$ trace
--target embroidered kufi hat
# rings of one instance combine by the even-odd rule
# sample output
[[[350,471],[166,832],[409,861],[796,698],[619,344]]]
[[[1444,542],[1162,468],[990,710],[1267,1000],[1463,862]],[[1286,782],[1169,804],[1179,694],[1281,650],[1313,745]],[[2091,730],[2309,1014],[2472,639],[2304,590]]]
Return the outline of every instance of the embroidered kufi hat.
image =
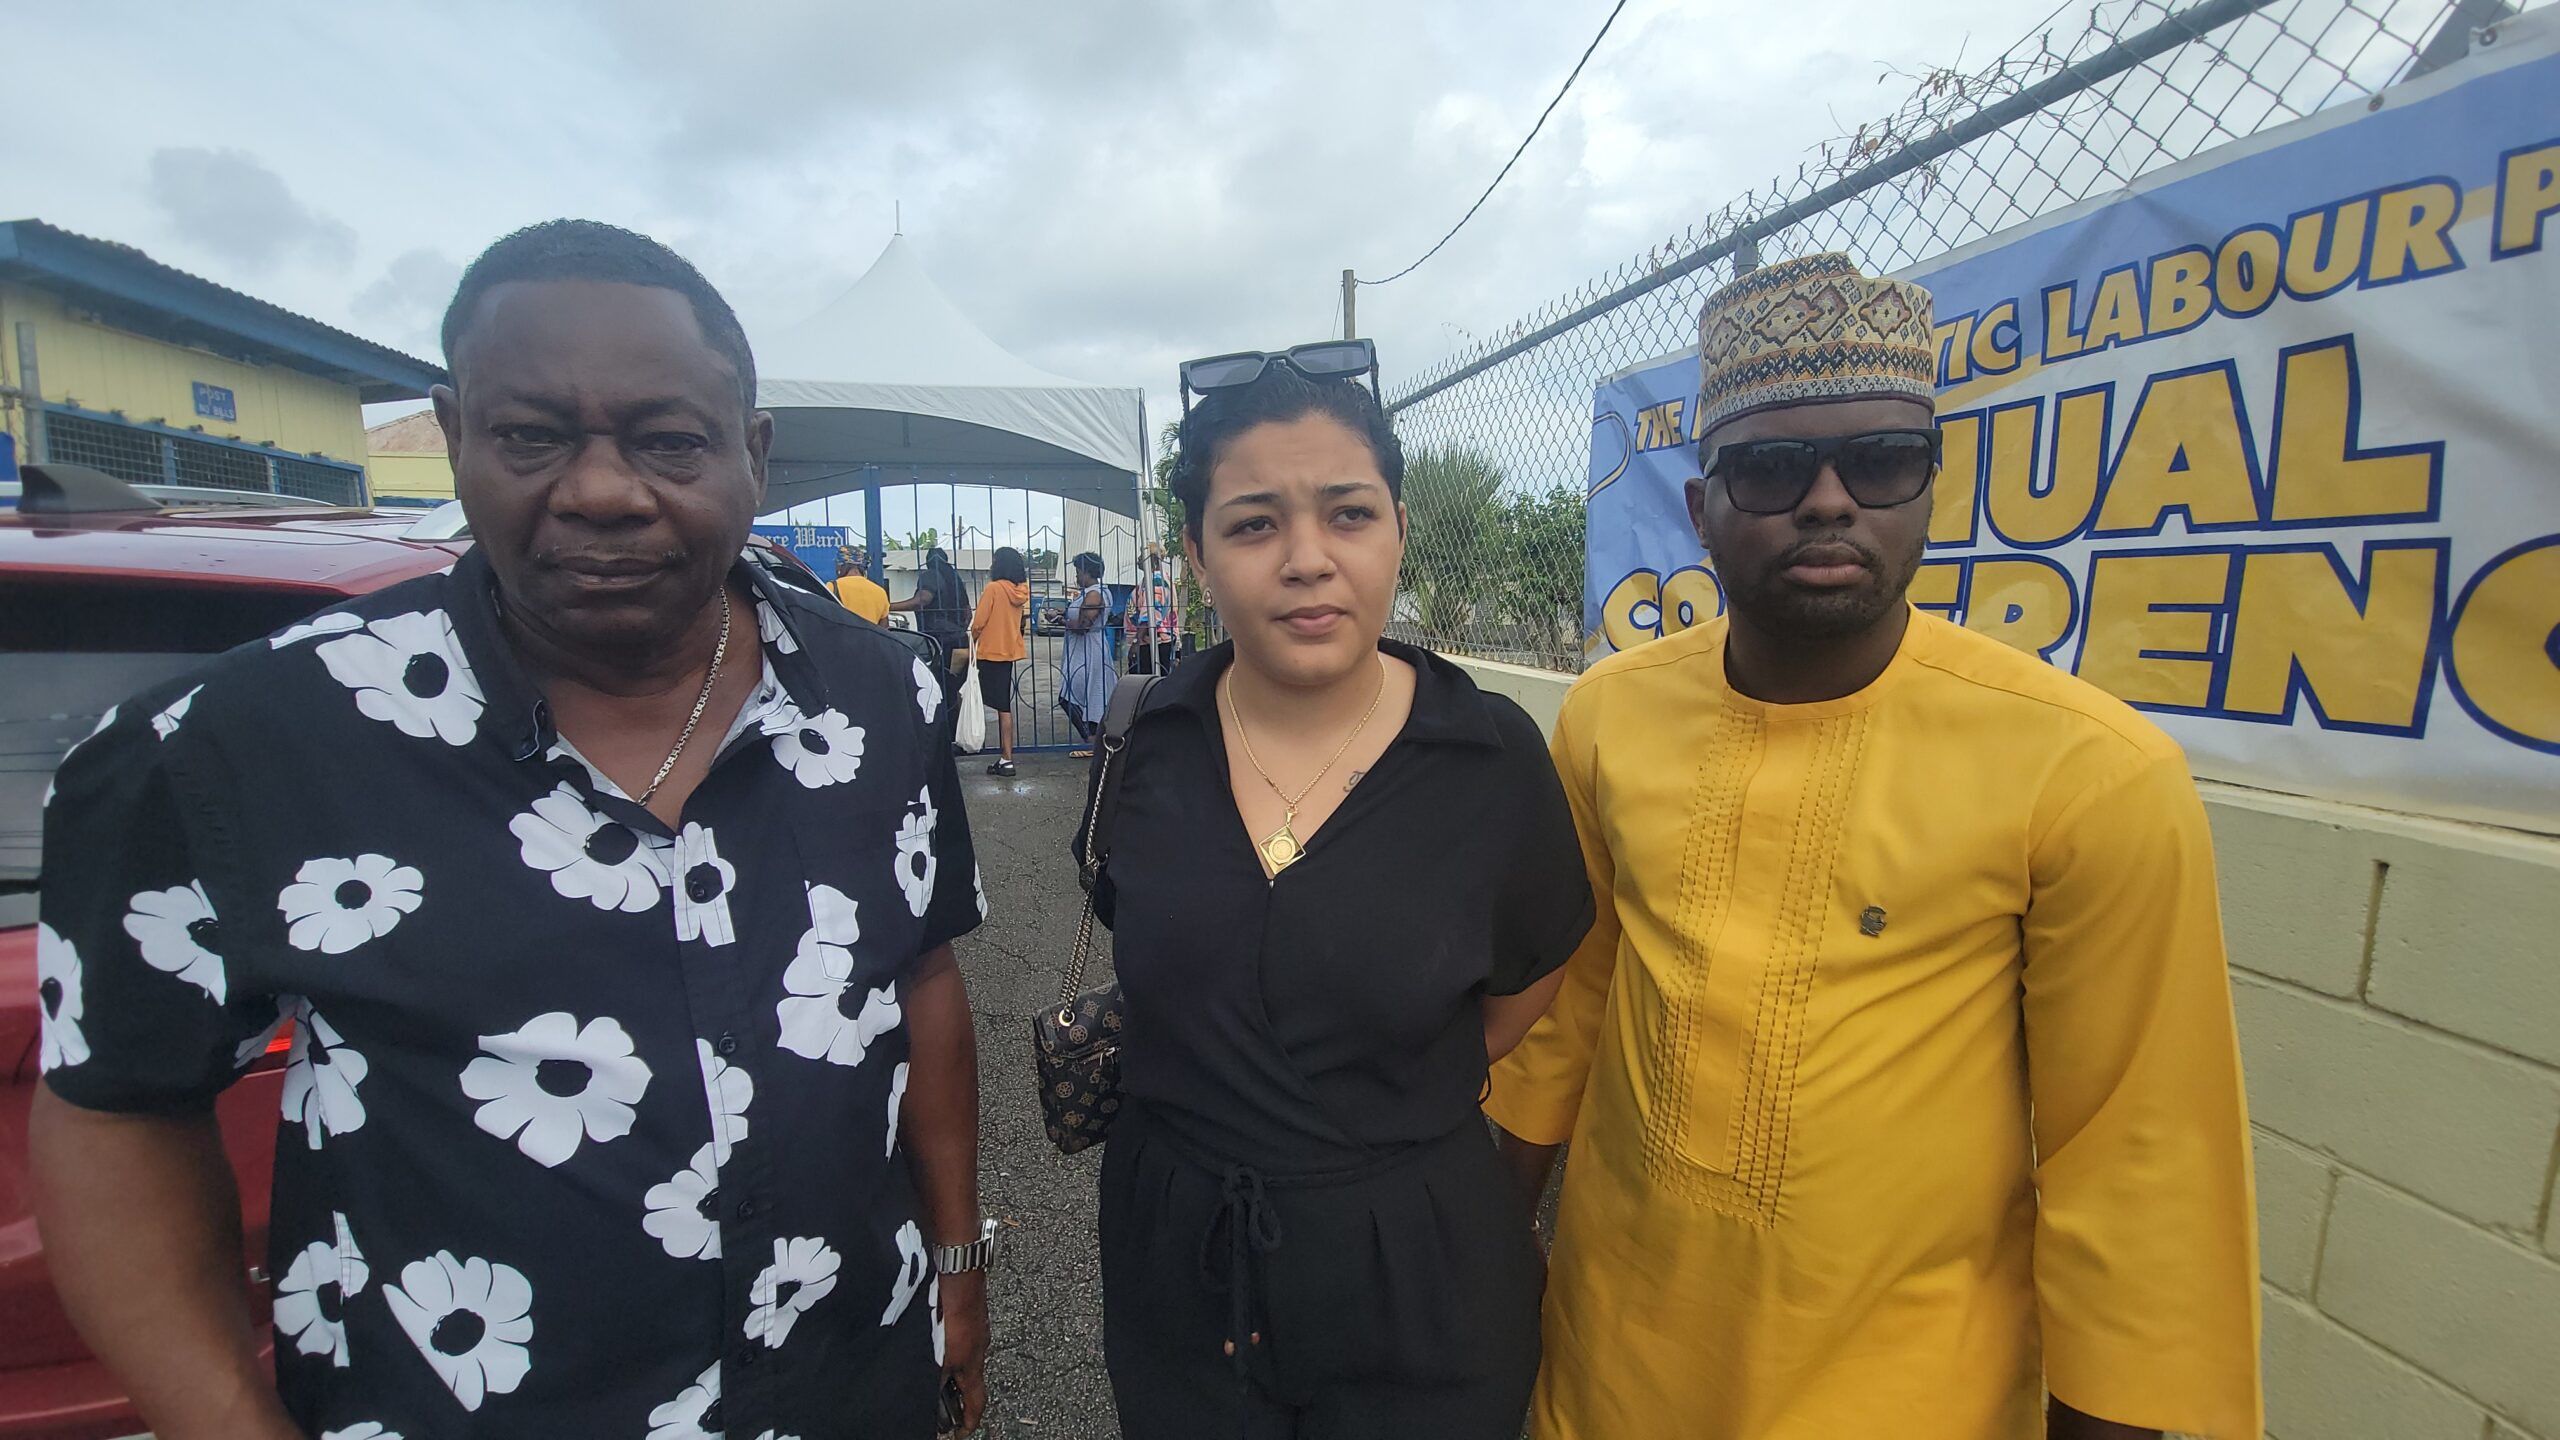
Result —
[[[1908,398],[1932,406],[1937,368],[1930,292],[1909,282],[1864,276],[1847,254],[1823,253],[1771,264],[1739,278],[1706,301],[1700,320],[1701,362],[1699,437],[1741,416],[1776,407],[1882,397]]]

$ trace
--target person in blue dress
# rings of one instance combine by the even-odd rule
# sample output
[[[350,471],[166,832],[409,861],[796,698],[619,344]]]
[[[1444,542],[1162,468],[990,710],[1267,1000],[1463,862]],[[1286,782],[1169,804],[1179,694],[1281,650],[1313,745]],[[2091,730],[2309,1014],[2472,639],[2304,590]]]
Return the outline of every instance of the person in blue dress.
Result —
[[[1079,594],[1069,604],[1060,663],[1059,701],[1081,739],[1089,740],[1102,721],[1117,680],[1108,645],[1109,594],[1102,586],[1103,562],[1097,553],[1089,551],[1078,554],[1072,562]],[[1079,759],[1091,755],[1089,748],[1074,752]]]

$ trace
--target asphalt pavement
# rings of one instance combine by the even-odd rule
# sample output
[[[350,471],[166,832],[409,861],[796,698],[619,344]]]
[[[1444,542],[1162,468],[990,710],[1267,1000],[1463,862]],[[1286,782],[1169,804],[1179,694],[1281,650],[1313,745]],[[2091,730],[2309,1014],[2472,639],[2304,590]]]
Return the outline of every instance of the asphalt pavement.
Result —
[[[1066,846],[1080,815],[1087,764],[1060,753],[1022,756],[1017,779],[987,777],[984,756],[961,760],[968,815],[989,905],[989,921],[956,947],[977,1022],[981,1084],[983,1200],[1001,1227],[999,1256],[990,1279],[991,1345],[986,1436],[1002,1440],[1118,1440],[1103,1361],[1100,1284],[1095,1219],[1101,1148],[1062,1157],[1047,1139],[1035,1091],[1029,1027],[1032,1013],[1054,1000],[1071,952],[1083,899]],[[1108,974],[1108,932],[1097,929],[1096,985]]]

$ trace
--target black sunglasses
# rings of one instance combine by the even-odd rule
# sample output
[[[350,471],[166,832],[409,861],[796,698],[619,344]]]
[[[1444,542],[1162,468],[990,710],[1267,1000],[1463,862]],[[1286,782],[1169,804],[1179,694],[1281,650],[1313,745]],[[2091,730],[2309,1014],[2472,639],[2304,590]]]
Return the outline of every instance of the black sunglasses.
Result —
[[[1728,498],[1737,510],[1755,514],[1780,514],[1792,511],[1806,499],[1826,462],[1836,470],[1847,493],[1862,508],[1888,508],[1908,503],[1922,494],[1942,463],[1943,431],[1934,427],[1896,429],[1817,439],[1781,438],[1732,442],[1717,447],[1705,475],[1723,480]]]
[[[1245,351],[1185,361],[1179,366],[1183,408],[1188,411],[1192,396],[1252,384],[1274,365],[1283,365],[1310,380],[1336,379],[1367,373],[1373,394],[1378,392],[1378,363],[1374,341],[1362,338],[1307,343],[1276,352]]]

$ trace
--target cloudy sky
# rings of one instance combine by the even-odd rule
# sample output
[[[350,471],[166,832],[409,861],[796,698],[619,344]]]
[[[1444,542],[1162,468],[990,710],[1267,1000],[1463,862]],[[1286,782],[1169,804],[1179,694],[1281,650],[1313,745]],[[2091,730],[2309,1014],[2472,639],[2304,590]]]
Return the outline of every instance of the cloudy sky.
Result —
[[[10,110],[49,140],[0,146],[0,191],[10,212],[139,246],[157,258],[425,357],[460,265],[503,231],[555,215],[586,215],[646,230],[693,258],[732,299],[753,335],[787,329],[852,284],[891,235],[896,212],[929,273],[998,341],[1041,367],[1094,382],[1147,387],[1153,415],[1169,414],[1178,359],[1226,349],[1277,347],[1334,332],[1341,269],[1384,276],[1427,250],[1491,179],[1608,12],[1610,0],[1099,0],[922,5],[793,0],[740,3],[165,5],[108,1],[19,14]],[[1483,213],[1413,277],[1360,295],[1360,328],[1380,341],[1390,384],[1700,220],[1737,192],[1794,169],[1809,148],[1891,108],[1908,86],[1881,73],[1989,55],[2040,25],[2055,0],[1631,1],[1570,95]]]

